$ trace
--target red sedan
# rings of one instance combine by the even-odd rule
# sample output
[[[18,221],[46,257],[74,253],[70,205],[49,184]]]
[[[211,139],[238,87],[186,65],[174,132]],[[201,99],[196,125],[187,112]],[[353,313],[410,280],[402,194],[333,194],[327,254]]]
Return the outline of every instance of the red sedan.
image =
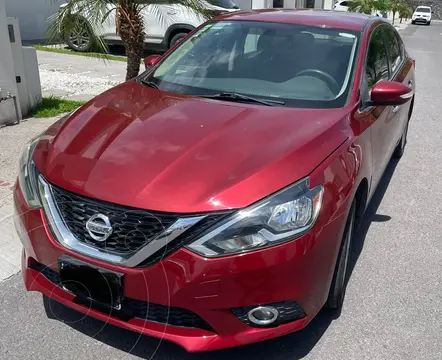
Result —
[[[45,133],[31,141],[23,154],[15,190],[16,227],[23,243],[22,273],[27,290],[39,292],[71,308],[123,328],[175,342],[189,351],[204,351],[246,344],[287,334],[304,328],[323,307],[340,308],[344,297],[349,254],[354,233],[391,157],[403,156],[414,99],[414,64],[395,28],[379,17],[318,11],[262,10],[236,13],[215,18],[199,27],[163,56],[146,59],[150,68],[139,76],[100,95],[50,127]]]

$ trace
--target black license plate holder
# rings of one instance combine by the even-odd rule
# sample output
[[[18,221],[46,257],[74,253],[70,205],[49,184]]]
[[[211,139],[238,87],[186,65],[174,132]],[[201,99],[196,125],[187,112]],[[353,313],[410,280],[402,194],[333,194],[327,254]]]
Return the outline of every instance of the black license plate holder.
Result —
[[[123,297],[123,274],[98,267],[92,265],[68,256],[60,256],[58,264],[60,279],[60,284],[62,288],[80,299],[87,299],[93,302],[110,307],[115,309],[120,310]]]

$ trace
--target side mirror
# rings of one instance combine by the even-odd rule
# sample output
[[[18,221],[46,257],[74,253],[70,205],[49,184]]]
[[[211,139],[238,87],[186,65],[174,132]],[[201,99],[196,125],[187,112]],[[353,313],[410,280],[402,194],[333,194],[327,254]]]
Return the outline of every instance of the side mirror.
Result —
[[[146,70],[151,67],[152,67],[156,64],[157,64],[161,57],[161,55],[150,55],[144,59],[144,62]]]
[[[370,99],[370,105],[375,106],[394,106],[403,104],[407,102],[412,98],[413,94],[413,90],[409,87],[399,82],[390,81],[382,80],[376,83],[371,92]]]

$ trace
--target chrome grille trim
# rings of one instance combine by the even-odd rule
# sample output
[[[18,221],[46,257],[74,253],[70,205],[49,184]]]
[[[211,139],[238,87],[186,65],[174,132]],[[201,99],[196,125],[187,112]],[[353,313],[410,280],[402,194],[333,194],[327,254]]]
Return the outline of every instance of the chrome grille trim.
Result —
[[[81,254],[100,260],[117,265],[128,267],[135,267],[147,259],[194,225],[206,217],[208,215],[180,218],[176,221],[162,233],[147,244],[135,253],[128,256],[112,254],[79,241],[71,232],[61,216],[55,201],[50,184],[39,174],[38,183],[39,193],[43,207],[49,226],[58,242],[63,246],[68,249]]]

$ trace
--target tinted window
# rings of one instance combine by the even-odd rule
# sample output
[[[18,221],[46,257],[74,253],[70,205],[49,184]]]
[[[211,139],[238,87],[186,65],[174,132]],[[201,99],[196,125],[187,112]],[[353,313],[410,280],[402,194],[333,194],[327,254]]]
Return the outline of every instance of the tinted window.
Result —
[[[191,95],[208,95],[223,92],[235,92],[246,95],[284,101],[286,106],[296,107],[327,108],[344,106],[353,80],[353,71],[358,47],[359,33],[341,29],[326,28],[295,24],[243,21],[220,21],[207,24],[194,34],[182,42],[180,46],[162,61],[153,73],[149,73],[149,80],[157,84],[161,90]]]
[[[339,4],[342,6],[349,6],[348,2],[347,1],[343,1]]]
[[[386,39],[386,45],[388,50],[391,69],[392,75],[396,71],[401,63],[402,59],[402,54],[396,33],[396,31],[390,27],[384,27],[384,31]]]
[[[213,5],[227,9],[239,9],[239,8],[233,0],[209,0],[207,1]]]
[[[371,87],[380,80],[383,79],[387,80],[389,78],[388,63],[387,55],[385,46],[380,27],[373,32],[370,42],[367,57],[366,71],[367,85]]]

